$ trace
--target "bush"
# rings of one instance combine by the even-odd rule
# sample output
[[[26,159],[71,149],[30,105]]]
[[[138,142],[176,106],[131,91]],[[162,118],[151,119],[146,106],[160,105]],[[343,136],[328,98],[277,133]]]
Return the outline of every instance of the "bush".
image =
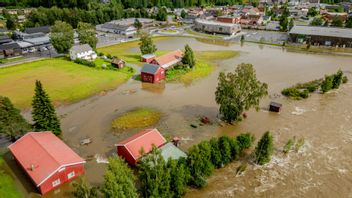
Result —
[[[96,64],[93,62],[82,59],[77,58],[77,59],[74,60],[75,63],[83,65],[90,67],[96,67]]]
[[[246,134],[240,134],[236,139],[238,143],[240,151],[244,151],[242,150],[250,148],[252,144],[255,140],[255,139],[254,135],[253,135],[249,133],[244,133]]]
[[[222,158],[221,153],[219,148],[218,139],[216,138],[212,138],[211,140],[210,138],[211,152],[211,159],[212,163],[216,168],[220,168],[222,166],[222,162],[221,160]]]
[[[231,162],[233,157],[232,155],[231,142],[232,140],[227,136],[223,136],[219,138],[218,142],[220,151],[221,151],[221,160],[224,165],[225,165]],[[236,156],[235,158],[237,158]]]
[[[290,138],[284,147],[283,152],[286,154],[290,151],[294,143],[295,142],[291,139]]]
[[[342,82],[343,78],[343,73],[340,69],[336,74],[333,75],[333,83],[332,81],[333,85],[332,88],[334,89],[338,89],[340,86]]]
[[[114,57],[110,54],[107,54],[107,58],[112,59]]]
[[[300,91],[300,97],[305,99],[306,98],[310,97],[309,96],[309,91],[307,90],[302,90],[304,91]]]
[[[294,87],[289,87],[291,88],[285,88],[284,91],[283,89],[281,93],[285,96],[295,99],[299,99],[298,100],[302,98],[301,95],[302,95],[300,90]]]
[[[98,56],[104,56],[104,53],[100,52],[98,52]]]
[[[344,76],[342,80],[342,84],[343,82],[344,84],[348,82],[348,80],[347,76]]]
[[[334,77],[332,76],[330,76],[326,75],[324,80],[321,85],[321,90],[324,94],[325,93],[332,89],[333,87],[333,81]]]

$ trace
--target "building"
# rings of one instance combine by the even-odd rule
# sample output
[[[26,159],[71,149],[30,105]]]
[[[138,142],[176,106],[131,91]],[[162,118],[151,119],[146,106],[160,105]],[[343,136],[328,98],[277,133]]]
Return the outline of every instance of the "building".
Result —
[[[147,154],[152,151],[153,145],[158,148],[165,144],[166,140],[160,133],[157,129],[146,129],[127,139],[122,141],[117,144],[116,143],[117,149],[117,154],[126,160],[130,165],[135,166],[143,155],[143,154]]]
[[[12,57],[16,56],[21,55],[22,52],[21,48],[18,43],[14,42],[9,42],[11,43],[7,43],[0,45],[0,57],[9,58],[7,57]]]
[[[164,55],[158,57],[154,59],[149,63],[151,64],[158,65],[166,70],[177,64],[181,62],[183,56],[183,52],[180,50],[175,50],[175,51],[168,53]]]
[[[8,147],[15,159],[27,174],[38,189],[42,195],[50,191],[57,188],[61,185],[72,180],[77,177],[84,174],[84,165],[85,161],[79,156],[61,140],[51,132],[29,132]]]
[[[236,15],[234,16],[221,16],[217,17],[217,21],[225,23],[238,24],[240,23],[241,16],[240,15]]]
[[[77,45],[72,47],[69,52],[71,60],[79,59],[90,60],[95,60],[97,57],[97,55],[93,50],[88,44],[84,44],[80,45]]]
[[[307,41],[315,45],[337,46],[346,47],[352,47],[352,29],[348,28],[325,27],[317,26],[302,26],[296,25],[290,30],[289,35],[291,42],[297,42],[301,43]]]
[[[113,58],[112,62],[111,63],[113,66],[119,69],[124,68],[126,63],[125,62],[124,60],[117,58]]]
[[[102,24],[96,26],[96,29],[99,31],[113,33],[119,34],[130,37],[135,35],[137,33],[137,29],[134,26],[134,25],[136,18],[129,18],[125,19],[117,20],[112,21]],[[144,28],[151,27],[155,25],[155,21],[153,19],[141,18],[137,18],[140,22],[142,24],[142,28]]]
[[[215,33],[232,35],[236,33],[241,31],[241,27],[237,24],[232,24],[215,21],[211,21],[199,19],[196,19],[195,22],[195,30],[210,33]]]
[[[141,78],[142,82],[157,83],[165,79],[165,69],[159,66],[160,65],[149,64],[145,64],[142,69],[141,72]]]
[[[24,33],[28,34],[41,33],[48,34],[50,31],[50,26],[42,26],[38,27],[26,28],[24,31]]]
[[[269,111],[274,112],[280,112],[282,107],[282,104],[275,102],[271,102],[269,106]]]
[[[153,54],[145,54],[141,56],[141,62],[144,62],[149,63],[155,59],[157,57]]]
[[[171,158],[171,159],[176,160],[177,160],[182,157],[185,158],[188,156],[181,150],[172,143],[170,142],[169,142],[159,148],[161,150],[161,154],[166,161]]]

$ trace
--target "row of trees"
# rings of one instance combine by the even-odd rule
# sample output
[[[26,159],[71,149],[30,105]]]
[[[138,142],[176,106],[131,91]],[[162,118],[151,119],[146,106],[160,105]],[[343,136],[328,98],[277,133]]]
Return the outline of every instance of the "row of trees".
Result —
[[[9,98],[0,95],[0,133],[4,134],[10,137],[14,140],[18,137],[30,131],[52,131],[56,136],[61,134],[60,122],[56,114],[55,109],[51,102],[49,97],[45,90],[44,90],[40,81],[36,81],[35,86],[35,93],[33,97],[32,104],[32,115],[33,125],[31,125],[23,118],[18,109],[14,107]]]
[[[179,8],[197,6],[222,5],[230,5],[242,3],[242,0],[111,0],[112,3],[117,4],[126,8],[139,8],[154,7],[154,6],[158,7],[165,6],[171,8]],[[62,8],[75,8],[88,9],[99,4],[100,0],[3,0],[0,2],[0,6],[15,7],[37,7],[41,6],[49,8],[55,6]]]
[[[311,25],[314,26],[329,26],[329,25],[333,27],[341,27],[352,28],[352,16],[349,16],[345,22],[339,17],[334,17],[330,24],[328,21],[324,21],[322,18],[317,16],[311,21]]]
[[[74,31],[71,25],[65,22],[60,21],[56,21],[54,25],[51,27],[51,31],[50,38],[52,44],[58,53],[67,53],[73,45],[74,43]],[[78,37],[78,38],[81,44],[88,44],[94,49],[96,49],[96,47],[98,40],[96,36],[96,31],[95,26],[92,25],[88,23],[80,22],[79,21],[77,29]]]

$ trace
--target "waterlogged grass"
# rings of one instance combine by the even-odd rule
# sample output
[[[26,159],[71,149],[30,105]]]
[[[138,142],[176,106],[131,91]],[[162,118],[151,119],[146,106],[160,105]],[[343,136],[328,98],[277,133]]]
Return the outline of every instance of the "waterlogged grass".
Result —
[[[138,109],[128,112],[112,121],[112,127],[115,129],[119,129],[142,128],[151,126],[155,124],[159,121],[161,117],[161,113],[153,109],[149,108],[138,108]]]
[[[193,81],[207,76],[214,70],[216,65],[216,61],[223,60],[235,57],[235,56],[239,55],[239,52],[235,51],[228,50],[225,50],[221,51],[201,51],[195,52],[196,62],[196,64],[194,68],[190,69],[176,69],[168,70],[166,74],[167,74],[167,81],[179,81],[183,83],[188,84],[192,83]]]
[[[4,68],[0,69],[0,94],[9,97],[16,106],[20,108],[26,108],[30,106],[34,90],[35,80],[41,80],[50,97],[54,102],[56,104],[74,102],[105,90],[113,89],[120,85],[130,78],[133,74],[133,69],[132,71],[128,68],[116,71],[90,68],[86,66],[80,65],[62,58],[55,58],[21,64],[13,67]]]
[[[190,29],[187,29],[186,31],[187,33],[192,35],[197,36],[209,38],[215,39],[213,38],[219,39],[224,37],[216,35],[215,35],[204,33],[194,31]]]
[[[99,53],[100,52],[104,53],[105,55],[109,54],[113,56],[117,56],[127,62],[125,63],[136,64],[141,65],[140,58],[141,55],[140,52],[130,52],[127,50],[134,48],[138,48],[139,46],[140,41],[139,40],[135,40],[135,41],[126,42],[97,49]],[[155,44],[159,41],[166,40],[171,38],[173,37],[168,37],[164,36],[166,37],[154,37],[152,38]],[[158,53],[157,53],[157,55],[162,55]]]
[[[4,165],[4,161],[2,157],[0,155],[0,197],[13,198],[18,198],[23,197],[20,193],[16,188],[14,181],[12,177],[6,173],[3,167]]]

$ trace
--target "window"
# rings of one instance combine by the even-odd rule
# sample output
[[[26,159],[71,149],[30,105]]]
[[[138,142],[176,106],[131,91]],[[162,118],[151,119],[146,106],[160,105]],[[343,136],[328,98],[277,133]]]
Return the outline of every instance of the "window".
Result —
[[[60,179],[58,179],[52,182],[52,186],[55,187],[59,185],[60,185],[61,181],[60,183]]]
[[[68,179],[69,179],[75,176],[75,172],[73,171],[71,172],[67,175]]]

